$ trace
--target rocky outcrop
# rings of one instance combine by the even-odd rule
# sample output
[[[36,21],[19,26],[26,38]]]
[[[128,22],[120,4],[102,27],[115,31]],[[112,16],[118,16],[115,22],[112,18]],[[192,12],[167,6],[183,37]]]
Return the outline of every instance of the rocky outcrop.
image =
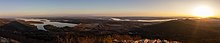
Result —
[[[13,39],[8,38],[0,37],[0,43],[22,43],[18,41]]]
[[[120,43],[181,43],[183,42],[168,40],[170,41],[166,40],[154,39],[148,39],[136,40],[120,40],[114,39],[113,42]]]

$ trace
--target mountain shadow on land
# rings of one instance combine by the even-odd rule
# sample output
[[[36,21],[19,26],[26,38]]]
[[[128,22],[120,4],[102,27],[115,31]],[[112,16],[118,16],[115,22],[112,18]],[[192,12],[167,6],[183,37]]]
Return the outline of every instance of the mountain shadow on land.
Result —
[[[144,30],[147,31],[151,31],[157,33],[155,34],[159,34],[159,36],[161,39],[166,38],[168,38],[178,40],[184,43],[208,43],[206,42],[211,43],[220,43],[220,29],[219,29],[220,27],[218,26],[219,22],[206,20],[195,20],[186,19],[182,20],[175,20],[162,23],[148,26],[144,27]]]

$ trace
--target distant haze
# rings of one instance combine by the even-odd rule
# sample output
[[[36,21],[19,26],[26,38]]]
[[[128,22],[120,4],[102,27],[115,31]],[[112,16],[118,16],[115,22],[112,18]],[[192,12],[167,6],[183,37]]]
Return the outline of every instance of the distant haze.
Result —
[[[30,16],[192,16],[191,12],[193,8],[199,5],[206,5],[211,6],[214,10],[215,8],[216,13],[215,13],[217,17],[219,16],[217,12],[219,12],[220,8],[220,1],[216,0],[180,0],[182,1],[178,0],[0,0],[0,17],[11,17]]]

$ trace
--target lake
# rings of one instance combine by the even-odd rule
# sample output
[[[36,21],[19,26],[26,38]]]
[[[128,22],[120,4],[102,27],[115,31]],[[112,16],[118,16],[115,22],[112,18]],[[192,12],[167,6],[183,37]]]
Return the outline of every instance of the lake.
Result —
[[[64,26],[73,27],[79,25],[77,24],[66,23],[56,22],[51,22],[50,20],[46,19],[30,19],[18,18],[20,20],[29,21],[42,22],[44,22],[42,24],[38,23],[31,23],[31,25],[38,26],[36,27],[40,30],[43,30],[48,31],[43,27],[46,25],[52,25],[58,27],[66,27]]]

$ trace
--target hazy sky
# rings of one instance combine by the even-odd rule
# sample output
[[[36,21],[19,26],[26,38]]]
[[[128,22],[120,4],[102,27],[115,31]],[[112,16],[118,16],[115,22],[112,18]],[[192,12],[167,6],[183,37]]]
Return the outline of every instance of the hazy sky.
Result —
[[[217,10],[220,10],[220,1],[214,0],[175,0],[0,0],[0,16],[39,16],[69,16],[80,15],[84,15],[91,16],[89,15],[102,16],[191,16],[191,12],[193,8],[200,5],[204,5],[212,7],[214,10],[215,8],[216,13],[220,11]]]

